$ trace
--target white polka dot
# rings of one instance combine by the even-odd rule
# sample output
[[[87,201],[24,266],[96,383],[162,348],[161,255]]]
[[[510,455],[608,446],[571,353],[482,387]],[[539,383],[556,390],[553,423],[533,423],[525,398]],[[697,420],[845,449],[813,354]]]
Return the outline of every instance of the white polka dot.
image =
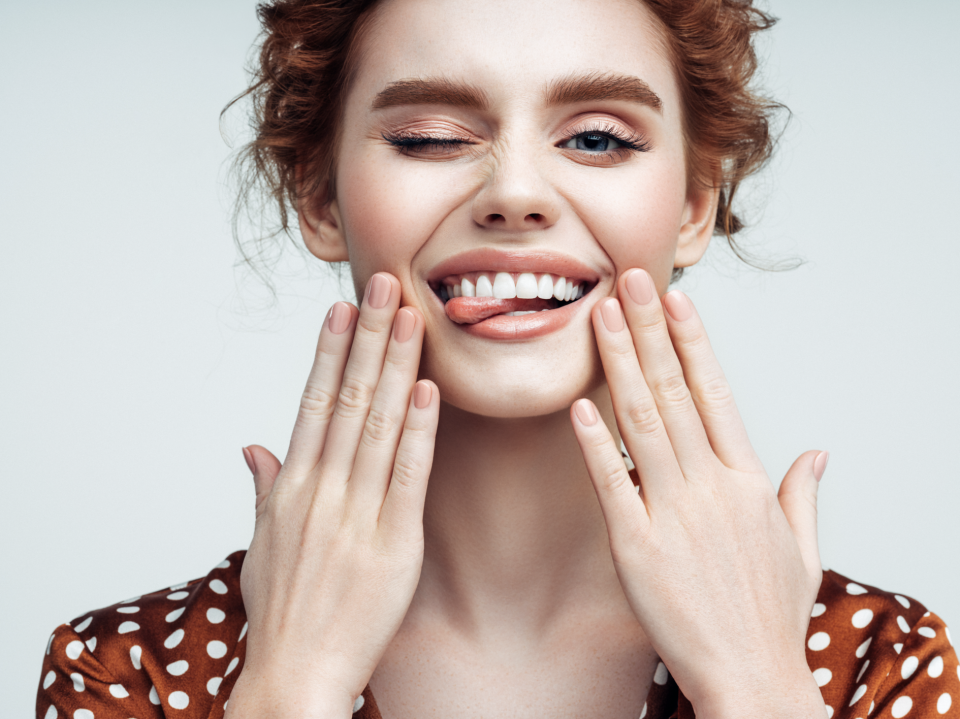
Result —
[[[225,676],[230,674],[236,667],[239,662],[239,657],[234,657],[229,664],[227,669],[225,673]]]
[[[960,678],[960,666],[959,664],[957,668],[958,678]]]
[[[168,698],[168,702],[171,707],[175,709],[185,709],[189,704],[189,698],[187,694],[182,691],[173,691]]]
[[[910,604],[909,600],[904,597],[900,595],[895,595],[895,599],[905,608],[910,608]]]
[[[903,647],[903,643],[897,643],[893,645],[893,646],[897,654],[901,653]]]
[[[92,615],[79,624],[74,628],[77,633],[80,633],[86,630],[90,625],[92,621]]]
[[[97,637],[92,637],[91,639],[87,640],[86,645],[91,653],[94,651],[97,645]]]
[[[84,681],[83,676],[78,673],[71,673],[70,678],[73,683],[73,687],[76,692],[85,692],[85,685]]]
[[[226,559],[216,566],[217,569],[225,569],[231,567],[230,560]]]
[[[872,621],[874,614],[872,610],[868,609],[861,609],[854,614],[851,620],[854,627],[860,629],[864,628]]]
[[[87,709],[80,708],[76,710],[73,715],[73,719],[95,719],[93,712]]]
[[[872,641],[872,637],[870,637],[857,648],[856,653],[857,658],[862,658],[866,653]]]
[[[51,648],[55,635],[53,634],[52,633],[48,639],[48,641],[46,649],[46,655],[49,655],[50,653]]]
[[[140,608],[136,606],[122,606],[117,608],[117,612],[125,614],[134,614],[139,612]]]
[[[811,651],[821,651],[829,646],[830,642],[830,636],[824,632],[817,632],[810,637],[808,641],[808,646]]]
[[[220,579],[215,579],[210,582],[210,589],[218,594],[226,594],[228,590],[226,586]]]
[[[811,617],[818,617],[822,615],[826,610],[826,606],[821,603],[815,603],[811,613]]]
[[[141,661],[142,651],[141,646],[135,645],[130,648],[130,656],[132,664],[136,670],[141,670]]]
[[[364,697],[360,694],[355,701],[353,707],[353,713],[356,713],[364,704]]]
[[[907,679],[913,675],[919,664],[919,661],[916,656],[910,656],[903,661],[901,669],[901,675],[903,679]]]
[[[67,656],[72,660],[76,660],[82,654],[84,647],[83,641],[75,640],[68,644],[65,650]]]
[[[224,657],[227,652],[227,646],[222,642],[218,640],[212,640],[207,645],[207,652],[210,657],[217,659]]]
[[[226,615],[222,610],[215,608],[209,608],[206,613],[207,620],[213,624],[218,624],[224,621]]]
[[[175,601],[181,600],[189,596],[189,593],[185,591],[179,591],[171,594],[167,596],[167,599]]]
[[[209,694],[216,696],[219,690],[220,685],[222,681],[222,677],[212,677],[207,683],[206,688]]]
[[[156,705],[160,705],[160,700],[155,686],[152,686],[148,696],[150,703]]]
[[[54,671],[50,670],[45,676],[42,684],[44,690],[48,689],[54,682],[56,678],[56,675]]]
[[[813,671],[813,676],[819,688],[822,687],[831,681],[832,677],[832,672],[826,668],[821,668]]]
[[[860,595],[868,593],[865,588],[858,584],[852,582],[846,585],[846,589],[847,593],[851,595]]]
[[[952,637],[951,639],[950,631],[948,627],[944,627],[945,634],[947,638],[949,643],[953,646]]]
[[[938,698],[937,705],[937,710],[939,714],[945,714],[950,708],[952,704],[952,699],[949,693],[944,693]]]
[[[826,704],[825,708],[827,712],[827,715],[828,719],[832,719],[832,718],[834,714],[834,710],[832,706]]]
[[[129,621],[125,621],[120,625],[118,629],[118,633],[124,634],[139,630],[140,626],[135,622]]]
[[[647,713],[647,703],[645,702],[642,708],[642,710],[639,719],[644,719]]]
[[[55,707],[52,704],[48,709],[43,719],[58,719],[58,713]]]
[[[181,608],[174,610],[166,615],[165,620],[167,623],[171,623],[177,620],[185,611],[185,607],[181,607]]]
[[[109,688],[110,694],[116,698],[126,698],[130,696],[126,689],[122,685],[118,684],[112,684]]]
[[[246,621],[241,631],[238,641],[242,640],[247,632],[248,627],[248,623]]]
[[[853,696],[848,706],[852,706],[860,700],[865,694],[867,690],[867,685],[863,684],[858,687]]]
[[[895,701],[891,709],[891,713],[894,719],[899,719],[907,714],[912,707],[912,699],[907,696],[902,696]]]
[[[185,633],[183,629],[178,629],[171,634],[164,642],[164,646],[169,649],[173,648],[179,645],[183,639]]]
[[[936,632],[933,628],[929,627],[921,627],[918,631],[919,634],[927,638],[932,638],[936,637]]]
[[[872,713],[874,709],[875,705],[873,701],[872,700],[870,706],[868,710],[868,715],[872,714]]]
[[[169,664],[166,668],[167,672],[174,676],[181,676],[188,670],[189,666],[188,662],[184,660],[180,660]]]
[[[944,663],[941,656],[935,656],[930,662],[927,668],[928,675],[933,678],[937,678],[942,674],[944,667]]]
[[[666,685],[668,678],[668,671],[663,662],[658,662],[653,680],[657,685]]]
[[[183,589],[188,586],[188,582],[183,582],[169,587],[169,591],[178,591]]]
[[[910,628],[903,616],[897,616],[897,623],[901,630],[906,633],[909,633]]]
[[[870,663],[870,660],[866,660],[861,668],[855,681],[859,682],[868,667]]]

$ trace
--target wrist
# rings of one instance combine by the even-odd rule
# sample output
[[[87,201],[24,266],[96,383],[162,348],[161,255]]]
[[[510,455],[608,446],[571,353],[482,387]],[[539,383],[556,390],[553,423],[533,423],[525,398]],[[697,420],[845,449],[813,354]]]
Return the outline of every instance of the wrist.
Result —
[[[224,719],[347,719],[351,717],[355,698],[340,689],[314,681],[303,683],[294,678],[279,679],[260,674],[255,675],[251,672],[241,672],[229,698]]]
[[[772,716],[782,719],[828,719],[828,713],[820,690],[805,662],[802,669],[789,674],[780,673],[755,682],[734,684],[728,683],[725,689],[710,693],[698,700],[691,699],[697,719],[768,719]]]

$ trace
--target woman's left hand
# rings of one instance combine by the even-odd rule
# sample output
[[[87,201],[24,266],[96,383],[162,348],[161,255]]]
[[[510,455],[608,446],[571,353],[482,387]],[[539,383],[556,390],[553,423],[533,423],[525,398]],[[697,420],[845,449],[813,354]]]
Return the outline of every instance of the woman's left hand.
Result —
[[[658,302],[655,285],[647,272],[632,268],[619,277],[618,299],[608,298],[594,306],[592,319],[620,433],[640,477],[640,493],[636,491],[615,441],[590,400],[577,400],[570,415],[605,518],[615,567],[629,603],[653,645],[700,717],[827,717],[825,706],[805,658],[805,636],[822,575],[817,542],[817,487],[827,459],[826,453],[807,451],[792,466],[776,494],[750,442],[724,376],[713,353],[697,312],[685,294],[674,290]]]

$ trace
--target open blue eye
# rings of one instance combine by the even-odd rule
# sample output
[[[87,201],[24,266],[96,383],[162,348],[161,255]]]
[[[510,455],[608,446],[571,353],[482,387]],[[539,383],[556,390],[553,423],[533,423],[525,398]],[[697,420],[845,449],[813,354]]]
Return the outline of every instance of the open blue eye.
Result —
[[[567,148],[590,152],[605,152],[616,149],[621,147],[620,143],[607,135],[595,133],[583,133],[571,138],[562,146]]]

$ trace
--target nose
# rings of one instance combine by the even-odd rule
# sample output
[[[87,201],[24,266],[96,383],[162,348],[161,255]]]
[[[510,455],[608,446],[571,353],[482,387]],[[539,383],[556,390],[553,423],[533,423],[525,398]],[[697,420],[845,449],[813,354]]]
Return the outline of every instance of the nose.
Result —
[[[546,229],[558,221],[560,213],[560,203],[555,190],[541,174],[534,158],[513,156],[508,158],[500,157],[487,181],[474,198],[472,213],[473,220],[484,228],[515,232]]]

